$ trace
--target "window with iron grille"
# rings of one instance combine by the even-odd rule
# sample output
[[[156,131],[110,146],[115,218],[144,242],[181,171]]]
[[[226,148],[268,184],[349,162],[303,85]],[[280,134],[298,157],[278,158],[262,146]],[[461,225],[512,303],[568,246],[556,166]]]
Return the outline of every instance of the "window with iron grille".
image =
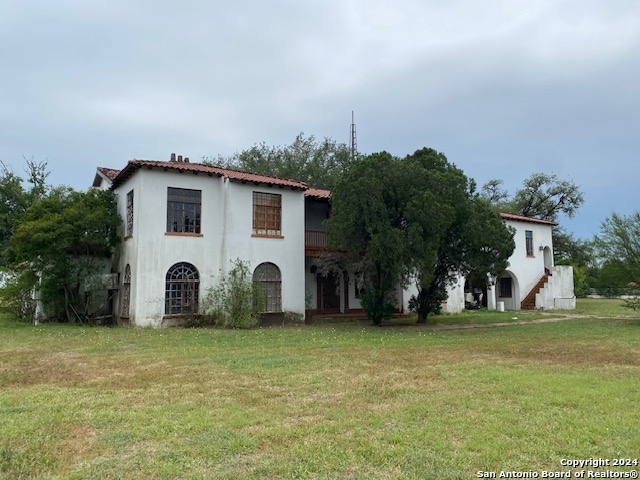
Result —
[[[196,267],[183,261],[172,266],[168,271],[166,275],[165,304],[165,314],[169,315],[190,314],[198,313],[199,282],[199,275]]]
[[[168,187],[167,200],[167,232],[188,233],[201,234],[201,190],[196,190]]]
[[[253,234],[267,236],[282,236],[281,223],[281,195],[258,192],[253,192]]]
[[[501,278],[500,279],[500,290],[499,295],[500,297],[511,298],[512,296],[512,279],[509,277],[503,277]]]
[[[126,206],[126,236],[129,237],[133,235],[134,208],[134,191],[132,190],[127,193]]]
[[[532,256],[534,255],[533,244],[533,232],[529,230],[525,230],[526,251],[526,255],[528,256]]]
[[[121,317],[129,318],[130,302],[131,280],[131,271],[130,266],[128,263],[125,268],[124,275],[122,292],[121,313]]]
[[[282,311],[281,291],[281,276],[279,268],[274,263],[263,263],[257,266],[253,275],[253,281],[257,285],[262,298],[263,305],[259,306],[266,312],[278,312]]]

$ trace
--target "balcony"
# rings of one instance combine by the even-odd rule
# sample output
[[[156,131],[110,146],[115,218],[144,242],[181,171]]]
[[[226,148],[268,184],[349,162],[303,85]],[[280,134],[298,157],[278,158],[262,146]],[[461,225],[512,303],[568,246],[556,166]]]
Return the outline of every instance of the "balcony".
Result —
[[[305,230],[305,256],[314,256],[326,250],[327,238],[327,231],[309,230]]]

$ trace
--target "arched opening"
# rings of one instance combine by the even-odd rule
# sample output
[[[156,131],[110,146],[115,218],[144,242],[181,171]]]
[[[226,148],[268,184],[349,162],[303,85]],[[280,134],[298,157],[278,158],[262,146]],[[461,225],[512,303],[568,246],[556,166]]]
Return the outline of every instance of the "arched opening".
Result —
[[[129,318],[130,303],[131,281],[131,271],[130,266],[128,263],[125,267],[123,282],[121,302],[121,317],[125,318]]]
[[[165,314],[170,315],[193,314],[198,312],[199,282],[199,273],[195,266],[189,263],[184,262],[180,262],[173,265],[168,271],[166,275],[165,302]]]
[[[547,246],[545,246],[543,251],[544,263],[545,270],[548,271],[553,267],[553,254],[551,250],[552,249]]]
[[[253,275],[253,281],[258,287],[262,301],[261,309],[266,312],[282,312],[281,281],[281,275],[280,270],[274,263],[262,263],[255,268]]]
[[[496,281],[495,296],[496,294],[496,305],[499,305],[499,301],[503,303],[506,310],[516,310],[520,309],[520,293],[519,284],[516,276],[512,272],[507,270],[498,277]]]

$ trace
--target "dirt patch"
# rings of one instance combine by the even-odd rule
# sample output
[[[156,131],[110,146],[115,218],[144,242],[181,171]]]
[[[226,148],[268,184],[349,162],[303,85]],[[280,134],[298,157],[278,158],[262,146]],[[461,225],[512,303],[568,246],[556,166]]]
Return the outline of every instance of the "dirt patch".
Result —
[[[467,329],[482,328],[499,327],[530,324],[551,323],[571,320],[589,318],[595,318],[590,315],[581,315],[577,314],[575,315],[569,315],[561,317],[546,318],[530,320],[516,320],[508,322],[503,322],[484,324],[438,324],[425,326],[424,329],[435,330],[446,330]]]

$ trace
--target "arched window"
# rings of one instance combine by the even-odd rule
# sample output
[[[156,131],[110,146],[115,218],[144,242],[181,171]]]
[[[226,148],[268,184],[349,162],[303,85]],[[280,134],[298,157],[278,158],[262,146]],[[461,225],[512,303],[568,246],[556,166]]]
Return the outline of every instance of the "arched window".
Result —
[[[172,266],[168,271],[166,277],[165,304],[165,314],[169,315],[180,314],[193,314],[198,312],[199,275],[197,269],[191,264],[184,262],[180,262]]]
[[[267,312],[278,312],[282,311],[281,291],[281,276],[279,268],[274,263],[263,263],[257,266],[253,274],[253,280],[258,286],[263,302],[262,308]]]
[[[124,275],[122,292],[121,305],[121,317],[129,318],[130,303],[131,281],[131,271],[130,266],[128,263],[125,268]]]

